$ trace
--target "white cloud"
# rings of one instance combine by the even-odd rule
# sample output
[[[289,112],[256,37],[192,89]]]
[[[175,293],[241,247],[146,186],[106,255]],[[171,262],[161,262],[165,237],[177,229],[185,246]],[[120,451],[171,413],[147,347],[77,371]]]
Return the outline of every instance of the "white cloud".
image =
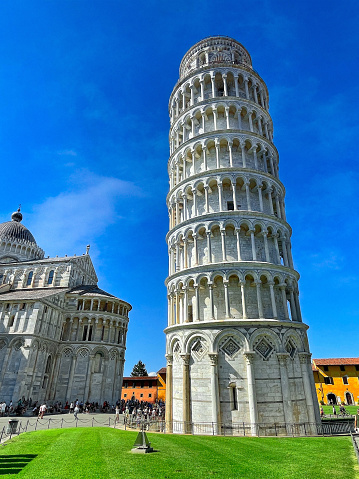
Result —
[[[116,178],[96,175],[86,170],[77,170],[70,179],[70,186],[69,190],[48,198],[42,203],[34,206],[30,221],[31,225],[31,230],[40,245],[46,253],[52,255],[57,254],[61,255],[65,253],[70,255],[84,252],[86,244],[94,240],[104,233],[107,227],[122,219],[127,218],[127,205],[130,198],[134,196],[143,196],[141,191],[135,184]]]

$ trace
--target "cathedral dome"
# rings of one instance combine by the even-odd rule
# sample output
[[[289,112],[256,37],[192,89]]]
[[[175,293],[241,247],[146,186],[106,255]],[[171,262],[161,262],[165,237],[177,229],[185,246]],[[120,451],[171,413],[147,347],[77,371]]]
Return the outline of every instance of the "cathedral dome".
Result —
[[[20,223],[22,219],[22,215],[19,208],[17,211],[12,214],[12,220],[7,222],[1,223],[0,226],[0,239],[13,240],[22,240],[27,241],[36,245],[35,239],[31,232],[22,224]]]
[[[0,263],[8,263],[41,259],[44,257],[44,252],[37,244],[33,235],[21,222],[23,217],[19,207],[19,209],[11,215],[11,220],[0,224]]]

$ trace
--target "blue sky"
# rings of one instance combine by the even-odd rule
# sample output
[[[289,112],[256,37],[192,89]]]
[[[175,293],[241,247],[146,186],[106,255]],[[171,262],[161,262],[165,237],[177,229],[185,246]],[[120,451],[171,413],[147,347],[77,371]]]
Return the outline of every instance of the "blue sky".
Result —
[[[313,357],[358,356],[359,311],[358,210],[358,85],[359,5],[356,0],[287,2],[281,1],[232,2],[198,1],[194,2],[49,0],[26,2],[3,0],[0,4],[0,133],[2,206],[0,210],[0,221],[6,221],[21,202],[25,223],[47,255],[82,254],[88,242],[102,288],[132,303],[127,345],[125,374],[140,358],[152,372],[165,365],[164,353],[167,306],[165,281],[168,264],[165,236],[169,224],[165,200],[168,189],[168,99],[177,80],[180,59],[192,45],[206,36],[221,34],[230,36],[241,42],[251,54],[254,66],[267,84],[270,96],[270,111],[274,124],[274,141],[280,153],[280,176],[286,188],[287,219],[293,228],[292,245],[295,265],[300,274],[301,307],[304,319],[310,326],[309,335]]]

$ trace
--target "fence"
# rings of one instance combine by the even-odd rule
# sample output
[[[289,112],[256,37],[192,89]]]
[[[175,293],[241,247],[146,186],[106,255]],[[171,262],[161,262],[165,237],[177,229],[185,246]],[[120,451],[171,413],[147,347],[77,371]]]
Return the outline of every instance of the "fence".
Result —
[[[178,422],[167,423],[163,420],[143,421],[124,420],[123,416],[116,422],[114,416],[106,418],[99,415],[95,417],[73,418],[69,420],[64,418],[32,419],[23,419],[3,427],[0,433],[0,444],[15,435],[26,432],[58,428],[81,427],[110,427],[128,430],[143,430],[151,432],[199,435],[245,436],[256,436],[260,437],[273,436],[287,436],[298,437],[323,435],[321,436],[346,435],[352,434],[355,430],[354,421],[323,421],[319,423],[298,423],[294,424],[282,423],[265,424],[261,423],[233,423],[235,424]]]
[[[351,432],[351,437],[353,445],[356,455],[359,464],[359,448],[358,443],[359,439],[359,435],[357,434],[353,435]]]

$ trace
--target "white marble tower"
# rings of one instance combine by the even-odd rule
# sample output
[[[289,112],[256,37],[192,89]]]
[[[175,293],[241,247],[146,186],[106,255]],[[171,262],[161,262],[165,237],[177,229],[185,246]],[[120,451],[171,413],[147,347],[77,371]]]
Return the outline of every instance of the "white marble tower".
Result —
[[[217,433],[222,425],[245,423],[254,435],[263,424],[267,429],[280,423],[285,434],[289,430],[283,424],[314,424],[320,420],[311,369],[309,348],[306,331],[308,327],[302,321],[298,296],[298,273],[294,270],[291,251],[291,227],[286,221],[284,200],[285,190],[279,178],[278,153],[273,143],[273,125],[268,111],[269,97],[265,83],[252,67],[251,57],[241,44],[229,37],[217,36],[201,40],[185,54],[180,66],[180,77],[170,97],[170,157],[168,163],[170,189],[167,199],[170,223],[167,239],[169,255],[169,275],[166,282],[168,292],[167,363],[167,426],[184,432],[195,424],[211,423]]]

